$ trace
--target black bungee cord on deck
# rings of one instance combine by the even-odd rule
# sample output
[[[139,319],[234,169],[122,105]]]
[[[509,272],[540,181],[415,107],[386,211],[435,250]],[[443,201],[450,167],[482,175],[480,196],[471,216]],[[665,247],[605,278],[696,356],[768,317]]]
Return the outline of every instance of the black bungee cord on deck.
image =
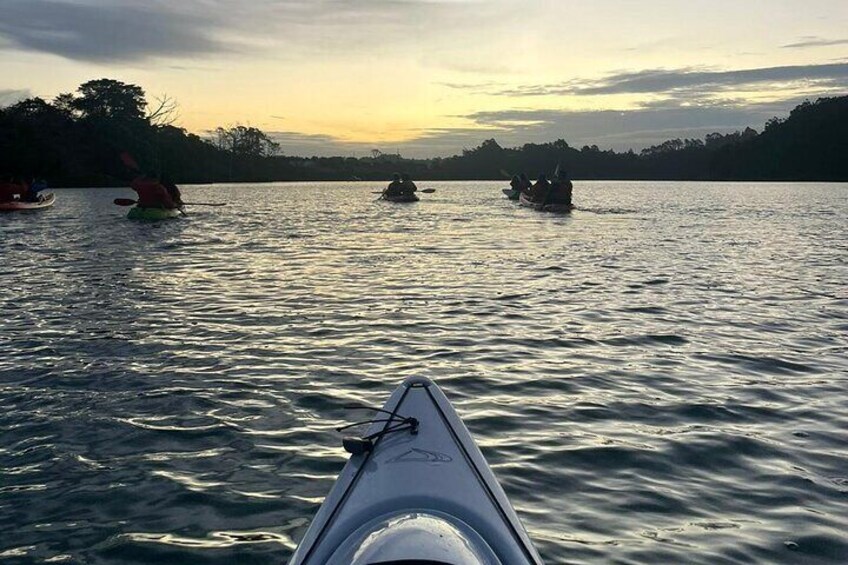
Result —
[[[342,441],[344,449],[352,455],[360,455],[372,451],[374,447],[374,441],[386,435],[407,430],[413,435],[418,435],[419,422],[416,418],[403,416],[380,408],[356,405],[346,405],[343,409],[356,410],[366,410],[390,415],[388,418],[366,420],[335,428],[339,432],[355,427],[367,424],[386,423],[386,427],[379,431],[363,437],[344,437]]]

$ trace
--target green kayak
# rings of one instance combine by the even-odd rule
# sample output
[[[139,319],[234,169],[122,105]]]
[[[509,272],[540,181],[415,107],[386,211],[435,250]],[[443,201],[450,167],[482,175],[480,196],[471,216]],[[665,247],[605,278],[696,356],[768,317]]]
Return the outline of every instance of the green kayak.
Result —
[[[127,217],[134,220],[161,220],[175,218],[180,216],[180,210],[176,209],[150,208],[144,208],[136,206],[129,210]]]

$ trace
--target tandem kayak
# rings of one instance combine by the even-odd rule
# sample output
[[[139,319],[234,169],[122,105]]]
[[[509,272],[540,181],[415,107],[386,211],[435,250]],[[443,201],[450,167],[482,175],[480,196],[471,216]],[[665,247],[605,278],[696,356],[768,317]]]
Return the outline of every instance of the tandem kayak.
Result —
[[[520,194],[519,201],[520,205],[532,208],[539,211],[559,213],[569,213],[577,207],[572,204],[570,205],[564,204],[544,204],[530,200],[525,194]]]
[[[502,191],[504,195],[506,195],[509,200],[517,201],[518,200],[521,193],[520,191],[511,189],[503,189]]]
[[[14,211],[37,210],[52,207],[54,204],[56,199],[55,194],[50,194],[46,195],[36,202],[21,201],[19,200],[0,203],[0,211]]]
[[[417,202],[421,199],[415,194],[404,194],[402,195],[382,195],[381,199],[389,202],[402,203],[410,203]]]
[[[362,438],[344,440],[345,449],[353,453],[318,511],[288,565],[365,565],[405,563],[444,565],[540,565],[542,561],[517,515],[472,437],[441,390],[427,378],[408,378],[391,396],[380,413]]]
[[[181,213],[179,209],[150,208],[146,208],[135,206],[128,211],[127,218],[134,220],[161,220],[179,217]]]

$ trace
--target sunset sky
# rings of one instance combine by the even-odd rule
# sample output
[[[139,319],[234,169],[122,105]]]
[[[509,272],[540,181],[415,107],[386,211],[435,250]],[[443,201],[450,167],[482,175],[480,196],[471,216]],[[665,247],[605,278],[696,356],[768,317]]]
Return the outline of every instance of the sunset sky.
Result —
[[[596,144],[603,148],[636,149],[673,137],[702,137],[705,133],[761,126],[771,116],[784,114],[804,98],[848,93],[848,0],[522,0],[0,0],[0,105],[32,94],[49,99],[90,79],[107,77],[142,85],[150,97],[167,94],[180,102],[180,126],[200,134],[219,125],[248,124],[273,133],[288,155],[364,155],[372,148],[414,156],[449,155],[493,137],[506,146],[564,138],[572,145]]]

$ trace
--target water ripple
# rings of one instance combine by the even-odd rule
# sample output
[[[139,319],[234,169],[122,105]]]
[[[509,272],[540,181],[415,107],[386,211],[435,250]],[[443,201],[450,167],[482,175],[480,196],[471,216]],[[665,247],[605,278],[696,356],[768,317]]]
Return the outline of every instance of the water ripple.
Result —
[[[60,191],[57,207],[42,214],[0,216],[0,272],[4,285],[0,341],[0,561],[76,563],[280,563],[288,558],[347,458],[333,428],[353,417],[346,404],[380,404],[403,377],[418,373],[438,380],[465,419],[548,563],[845,563],[848,559],[848,343],[846,188],[841,185],[634,183],[595,183],[576,187],[580,208],[569,218],[535,213],[502,199],[497,183],[424,183],[438,191],[412,207],[375,203],[366,183],[185,187],[192,200],[228,200],[227,208],[191,210],[189,218],[157,224],[131,223],[110,202],[124,191]]]

